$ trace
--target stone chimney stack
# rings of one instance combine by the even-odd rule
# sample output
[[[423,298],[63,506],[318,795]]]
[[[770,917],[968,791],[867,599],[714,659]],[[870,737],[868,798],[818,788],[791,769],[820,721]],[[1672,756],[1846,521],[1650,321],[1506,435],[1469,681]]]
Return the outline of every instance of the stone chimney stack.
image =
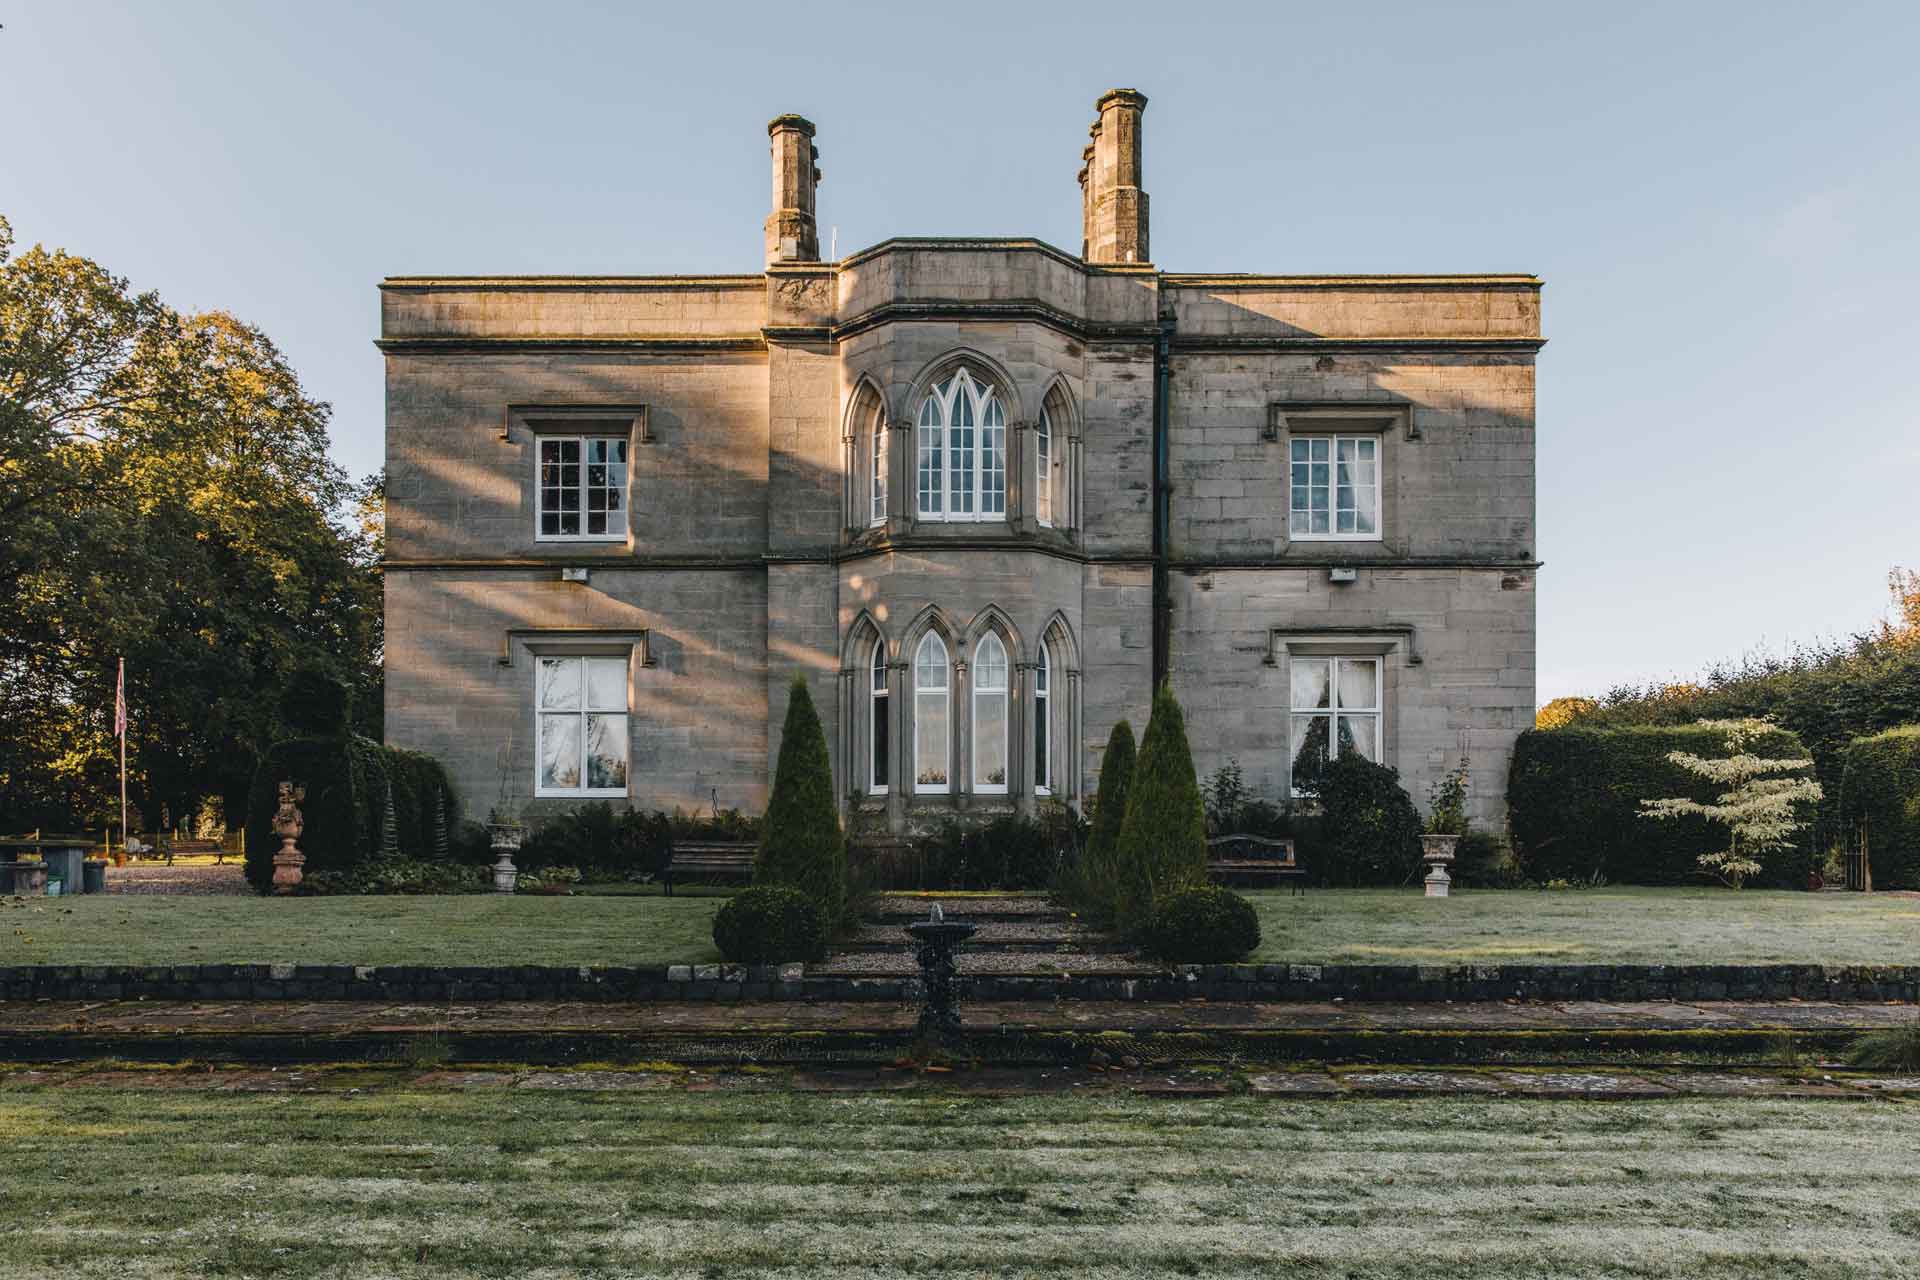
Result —
[[[1097,263],[1140,263],[1149,262],[1148,197],[1142,187],[1141,119],[1148,99],[1134,89],[1112,89],[1096,100],[1097,119],[1090,131],[1093,141],[1086,153],[1088,166],[1082,171],[1083,217],[1086,227],[1083,259]]]
[[[820,261],[815,205],[816,189],[822,175],[817,167],[818,152],[812,142],[816,127],[803,117],[790,114],[777,117],[768,124],[772,156],[772,212],[765,224],[766,264]]]

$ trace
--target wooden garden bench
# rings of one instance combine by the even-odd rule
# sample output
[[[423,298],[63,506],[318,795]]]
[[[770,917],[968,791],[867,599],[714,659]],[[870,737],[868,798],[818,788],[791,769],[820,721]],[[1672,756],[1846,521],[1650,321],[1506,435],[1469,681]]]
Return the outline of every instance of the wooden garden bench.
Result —
[[[676,843],[671,857],[661,876],[666,895],[671,897],[676,880],[695,879],[716,879],[751,880],[758,844],[748,841],[687,841]]]
[[[1257,887],[1285,883],[1297,894],[1304,892],[1306,872],[1296,862],[1294,842],[1291,838],[1271,838],[1242,834],[1229,834],[1208,839],[1208,874],[1211,881],[1223,884],[1239,884]]]

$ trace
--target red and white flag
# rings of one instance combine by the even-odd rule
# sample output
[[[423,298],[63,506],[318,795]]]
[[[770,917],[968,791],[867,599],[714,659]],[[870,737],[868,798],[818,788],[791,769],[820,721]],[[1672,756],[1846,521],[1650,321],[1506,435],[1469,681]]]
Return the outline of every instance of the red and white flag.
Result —
[[[127,727],[127,714],[125,696],[125,669],[124,658],[120,658],[119,665],[116,692],[115,721],[115,736],[124,738]]]

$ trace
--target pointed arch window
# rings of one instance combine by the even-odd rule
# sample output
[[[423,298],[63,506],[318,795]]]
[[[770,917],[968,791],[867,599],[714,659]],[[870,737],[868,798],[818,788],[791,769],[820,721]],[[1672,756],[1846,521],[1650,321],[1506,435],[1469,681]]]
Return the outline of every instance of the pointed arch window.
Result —
[[[972,731],[973,755],[973,790],[978,793],[1003,794],[1008,791],[1009,662],[1005,645],[995,633],[988,632],[977,646],[974,667]]]
[[[885,795],[889,788],[889,713],[890,705],[886,648],[885,642],[876,634],[869,669],[869,794]]]
[[[1043,408],[1035,430],[1036,470],[1035,513],[1040,526],[1051,527],[1054,523],[1054,492],[1053,433],[1050,413]]]
[[[876,412],[872,426],[869,451],[871,464],[870,487],[870,526],[882,526],[887,520],[889,448],[889,436],[884,413]]]
[[[1034,784],[1036,794],[1050,794],[1052,781],[1050,756],[1051,668],[1049,647],[1044,640],[1040,645],[1034,675]]]
[[[934,386],[923,400],[917,421],[916,496],[918,517],[930,521],[979,521],[1004,519],[1006,506],[1005,410],[994,388],[979,381],[963,367]]]
[[[914,790],[924,794],[946,794],[949,790],[950,708],[950,669],[947,647],[937,634],[929,631],[917,646],[914,662]]]

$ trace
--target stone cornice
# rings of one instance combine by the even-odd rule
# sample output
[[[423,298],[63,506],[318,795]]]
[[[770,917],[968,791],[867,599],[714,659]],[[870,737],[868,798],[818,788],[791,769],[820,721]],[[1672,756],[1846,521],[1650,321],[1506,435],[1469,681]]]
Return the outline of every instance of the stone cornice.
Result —
[[[1090,341],[1153,341],[1159,330],[1152,324],[1129,325],[1092,323],[1035,299],[1019,299],[1002,301],[946,300],[884,303],[832,327],[832,340],[839,342],[888,323],[992,321],[1039,323],[1074,338]]]
[[[613,552],[602,554],[557,554],[538,557],[454,557],[388,558],[380,564],[385,571],[522,571],[583,567],[610,570],[759,570],[771,565],[844,563],[890,555],[957,552],[1032,553],[1083,564],[1151,566],[1149,553],[1088,553],[1061,546],[1014,540],[966,540],[922,539],[818,552],[773,553],[728,557],[636,557]],[[1332,568],[1530,571],[1543,567],[1544,561],[1523,557],[1399,556],[1374,560],[1316,555],[1307,557],[1239,558],[1175,558],[1168,561],[1170,570],[1190,574],[1210,572],[1279,570],[1316,571]]]
[[[465,335],[441,337],[411,337],[374,339],[374,346],[388,354],[496,353],[506,351],[616,351],[646,354],[717,354],[733,352],[764,353],[767,341],[761,333],[748,334],[707,336],[633,335],[546,336],[536,335]]]
[[[765,287],[765,275],[756,273],[751,275],[658,275],[654,276],[546,275],[512,276],[392,276],[384,278],[378,287],[383,291],[398,292],[453,291],[521,291],[552,290],[573,291],[663,289],[727,289],[757,291]]]
[[[1470,336],[1424,335],[1355,337],[1287,334],[1261,335],[1188,333],[1175,331],[1170,340],[1171,350],[1177,353],[1249,353],[1291,351],[1349,351],[1410,350],[1536,353],[1548,343],[1545,338],[1524,336]]]
[[[1539,291],[1544,287],[1541,278],[1527,273],[1435,274],[1270,275],[1247,273],[1161,273],[1161,281],[1170,289],[1324,290],[1329,289],[1370,289],[1387,291],[1413,289],[1482,291],[1499,290]]]

